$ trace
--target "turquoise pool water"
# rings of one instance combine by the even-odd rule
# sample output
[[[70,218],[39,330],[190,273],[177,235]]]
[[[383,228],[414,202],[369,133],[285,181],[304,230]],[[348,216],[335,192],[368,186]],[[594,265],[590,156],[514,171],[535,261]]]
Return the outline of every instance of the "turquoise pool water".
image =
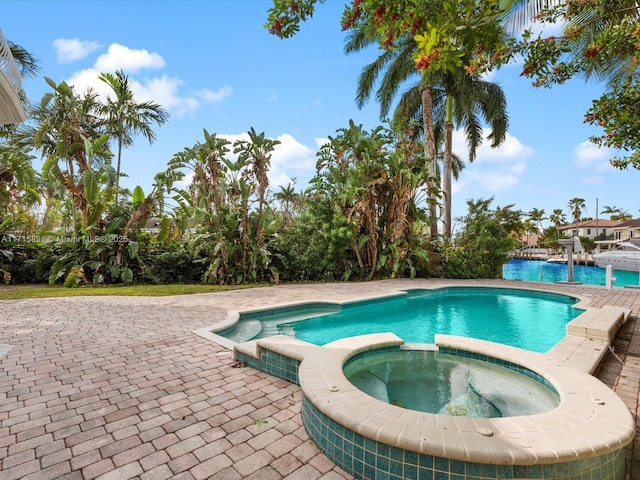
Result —
[[[548,263],[546,261],[513,259],[503,267],[503,279],[544,282],[567,282],[567,264]],[[589,285],[594,285],[605,286],[605,270],[597,267],[578,265],[574,265],[574,281]],[[639,274],[635,272],[620,271],[614,270],[614,287],[635,286],[639,285]]]
[[[546,352],[565,336],[567,323],[583,311],[572,307],[577,299],[568,296],[513,289],[454,287],[430,291],[417,291],[394,297],[350,304],[343,307],[326,305],[322,306],[270,310],[243,315],[237,325],[232,330],[217,333],[238,342],[280,334],[288,335],[316,345],[321,345],[347,337],[373,333],[392,332],[408,343],[434,343],[434,334],[439,333],[470,337],[514,346],[533,351]]]

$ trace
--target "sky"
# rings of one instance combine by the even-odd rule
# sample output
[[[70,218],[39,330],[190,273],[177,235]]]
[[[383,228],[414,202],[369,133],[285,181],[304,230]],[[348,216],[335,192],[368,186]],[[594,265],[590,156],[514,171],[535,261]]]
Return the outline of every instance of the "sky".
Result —
[[[275,38],[263,27],[271,1],[254,0],[112,1],[57,1],[1,0],[0,28],[6,38],[25,48],[40,61],[40,76],[22,82],[28,99],[37,103],[49,89],[43,77],[68,83],[81,93],[90,85],[100,93],[106,91],[97,74],[124,69],[139,101],[151,100],[162,105],[171,115],[169,123],[155,129],[157,139],[152,145],[140,136],[133,146],[123,152],[122,169],[128,176],[120,184],[131,189],[138,185],[149,191],[155,174],[164,170],[173,155],[203,140],[203,129],[233,141],[244,137],[251,128],[281,142],[272,156],[270,178],[272,192],[294,180],[297,191],[306,188],[315,171],[316,153],[329,136],[349,124],[350,119],[370,130],[381,124],[378,106],[373,99],[359,110],[354,101],[360,71],[381,53],[376,48],[350,55],[343,54],[345,35],[339,27],[344,1],[330,0],[319,6],[313,18],[305,23],[295,37],[288,39]],[[599,129],[583,123],[585,113],[606,87],[576,79],[551,89],[536,89],[521,75],[522,65],[516,62],[490,74],[488,79],[500,85],[506,94],[510,133],[498,149],[491,149],[487,140],[453,186],[452,208],[454,217],[466,214],[466,200],[494,197],[493,207],[511,204],[525,213],[536,207],[549,214],[555,209],[562,209],[570,221],[569,200],[575,197],[586,199],[585,216],[604,218],[603,206],[619,207],[640,218],[637,190],[640,171],[619,171],[608,164],[613,153],[590,144],[588,137],[601,134]],[[464,161],[468,157],[463,135],[454,135],[454,150]]]

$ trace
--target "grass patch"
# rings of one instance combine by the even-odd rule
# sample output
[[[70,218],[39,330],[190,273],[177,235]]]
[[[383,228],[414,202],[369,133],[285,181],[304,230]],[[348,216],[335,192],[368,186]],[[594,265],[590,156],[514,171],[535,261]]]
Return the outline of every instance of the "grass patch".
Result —
[[[37,298],[80,296],[166,296],[215,292],[251,288],[267,285],[252,284],[240,285],[181,284],[172,284],[170,285],[139,285],[117,286],[87,286],[72,288],[66,288],[59,286],[52,287],[43,285],[0,285],[0,300],[11,300]]]

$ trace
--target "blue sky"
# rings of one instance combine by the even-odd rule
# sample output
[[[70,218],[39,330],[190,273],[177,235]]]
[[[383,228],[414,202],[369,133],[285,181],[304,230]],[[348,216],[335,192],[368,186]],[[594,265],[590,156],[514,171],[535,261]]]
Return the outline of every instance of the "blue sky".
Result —
[[[24,47],[39,59],[41,66],[40,78],[25,80],[23,87],[31,101],[38,101],[48,89],[43,77],[67,81],[82,92],[88,86],[101,87],[96,74],[122,68],[129,76],[138,99],[160,102],[171,114],[170,123],[156,129],[157,141],[150,146],[141,138],[123,154],[123,171],[130,176],[120,183],[132,189],[137,184],[148,190],[156,173],[164,170],[171,156],[202,139],[202,128],[235,141],[252,128],[282,142],[272,157],[271,191],[295,178],[298,189],[303,189],[313,174],[318,146],[339,128],[348,126],[349,118],[371,130],[380,123],[378,107],[373,100],[360,111],[354,101],[357,78],[362,68],[380,54],[376,49],[348,56],[343,53],[344,35],[339,26],[343,2],[335,0],[320,6],[312,20],[303,25],[300,34],[285,41],[272,36],[263,28],[270,1],[40,1],[3,1],[0,28],[8,39]],[[638,218],[640,205],[636,191],[640,174],[637,170],[619,171],[607,164],[612,153],[588,144],[588,138],[600,131],[583,123],[584,113],[602,92],[604,86],[579,80],[551,89],[534,89],[528,80],[519,76],[521,65],[514,64],[492,73],[490,79],[501,85],[507,96],[510,125],[507,141],[497,150],[485,144],[454,185],[453,216],[466,213],[466,199],[495,197],[494,206],[515,203],[518,209],[542,208],[548,213],[561,207],[570,219],[568,200],[576,196],[586,199],[586,215],[596,217],[596,203],[623,208]],[[456,154],[466,159],[464,138],[455,136]]]

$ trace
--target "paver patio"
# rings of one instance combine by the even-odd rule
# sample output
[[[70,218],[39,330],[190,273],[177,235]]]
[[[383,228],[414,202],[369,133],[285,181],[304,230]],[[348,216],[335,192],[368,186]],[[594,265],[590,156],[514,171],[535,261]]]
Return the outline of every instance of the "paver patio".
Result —
[[[228,350],[191,332],[223,320],[227,311],[265,307],[285,302],[317,300],[348,300],[385,292],[446,283],[438,280],[396,280],[377,282],[279,286],[206,294],[170,297],[80,297],[0,302],[0,479],[171,479],[336,479],[353,478],[329,461],[309,440],[300,420],[300,388],[247,367],[236,368]],[[591,306],[616,305],[631,308],[633,313],[617,337],[614,350],[606,358],[598,378],[616,391],[637,418],[640,387],[640,289],[606,289],[588,286],[537,284],[497,280],[446,282],[452,284],[528,287],[591,296]],[[640,479],[639,435],[629,449],[631,480]]]

